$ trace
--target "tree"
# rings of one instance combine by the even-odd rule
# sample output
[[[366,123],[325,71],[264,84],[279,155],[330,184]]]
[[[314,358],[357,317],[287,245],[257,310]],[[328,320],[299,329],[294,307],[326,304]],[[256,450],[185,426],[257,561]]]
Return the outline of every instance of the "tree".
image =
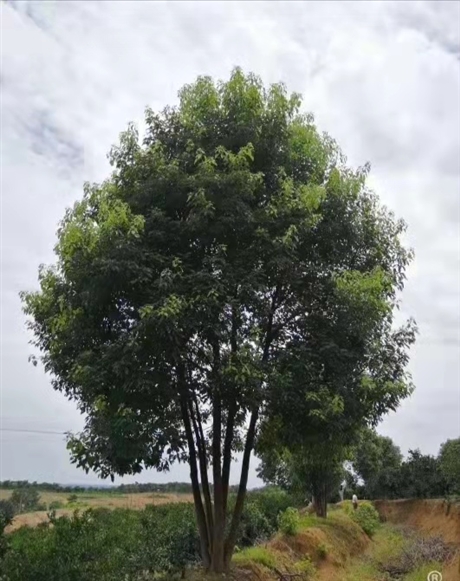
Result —
[[[418,450],[409,450],[409,454],[407,460],[402,464],[400,472],[400,477],[399,496],[403,498],[436,498],[443,497],[447,490],[447,483],[441,471],[440,464],[437,458],[429,455],[424,455]]]
[[[260,455],[261,461],[257,471],[258,476],[266,483],[276,485],[288,491],[302,503],[308,498],[313,498],[313,504],[317,516],[325,518],[327,514],[327,502],[336,497],[340,486],[345,477],[345,471],[343,466],[345,453],[337,447],[335,453],[331,453],[330,443],[326,441],[325,445],[310,446],[292,453],[286,448],[280,450],[275,447],[266,447]]]
[[[400,494],[400,472],[402,461],[402,455],[400,449],[393,442],[391,438],[382,436],[378,434],[373,430],[366,429],[361,432],[354,454],[354,458],[352,464],[354,470],[357,474],[365,482],[365,495],[369,498],[397,498]]]
[[[36,488],[28,486],[21,486],[23,487],[17,488],[13,491],[9,500],[12,504],[16,513],[30,512],[31,511],[36,510],[39,505],[40,497],[39,493]]]
[[[83,199],[67,212],[58,231],[57,265],[39,270],[40,290],[21,295],[45,369],[52,375],[54,388],[72,398],[87,417],[84,432],[68,440],[73,462],[104,477],[140,472],[145,467],[167,470],[174,461],[188,461],[204,566],[217,573],[229,566],[243,509],[251,454],[260,423],[270,414],[286,418],[295,409],[294,425],[309,423],[316,434],[315,411],[339,415],[346,430],[347,416],[373,418],[396,406],[412,389],[406,373],[407,349],[415,337],[413,324],[393,330],[392,312],[411,254],[400,243],[405,224],[392,216],[365,185],[368,168],[350,170],[333,139],[318,133],[311,116],[300,114],[300,96],[288,95],[283,84],[264,88],[259,78],[235,70],[227,83],[204,77],[181,89],[179,105],[157,114],[148,108],[143,141],[132,124],[109,153],[114,173],[102,184],[85,185]],[[233,453],[242,451],[241,475],[233,514],[226,514]],[[213,495],[207,470],[212,469]]]
[[[440,470],[447,482],[449,490],[452,494],[460,494],[460,438],[448,440],[442,444],[439,454]]]

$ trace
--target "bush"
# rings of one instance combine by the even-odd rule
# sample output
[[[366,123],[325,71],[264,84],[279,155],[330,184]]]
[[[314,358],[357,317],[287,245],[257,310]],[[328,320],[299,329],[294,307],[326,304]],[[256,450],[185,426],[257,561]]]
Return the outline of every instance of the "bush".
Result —
[[[292,505],[292,498],[285,492],[276,488],[266,489],[248,492],[238,534],[237,542],[237,546],[242,547],[253,546],[256,542],[269,538],[278,528],[278,518],[280,514]],[[233,510],[236,496],[232,495],[229,500],[229,515]]]
[[[78,496],[76,494],[72,494],[67,498],[67,502],[70,504],[78,502]]]
[[[170,504],[172,505],[148,506],[141,515],[141,522],[143,529],[143,537],[145,544],[142,549],[142,555],[138,555],[139,563],[143,564],[142,569],[157,573],[162,572],[171,573],[184,570],[186,566],[200,561],[200,543],[195,518],[194,507],[190,504]]]
[[[248,547],[268,538],[273,534],[276,529],[271,525],[269,521],[263,513],[258,503],[253,501],[246,503],[241,519],[237,541],[237,545],[241,547]]]
[[[123,509],[108,510],[104,509],[88,510],[80,514],[76,510],[72,517],[58,517],[50,513],[50,522],[35,528],[24,527],[9,535],[11,545],[0,565],[0,572],[10,581],[120,581],[138,581],[146,574],[166,574],[170,580],[173,574],[199,559],[199,546],[192,505],[184,504],[149,507],[143,511]]]
[[[324,560],[327,556],[329,552],[329,546],[324,543],[320,543],[317,548],[317,553],[320,560]]]
[[[35,488],[27,486],[22,487],[14,490],[11,495],[10,500],[13,505],[16,514],[21,513],[35,511],[41,509],[40,500],[40,496],[38,492]]]
[[[0,500],[0,558],[3,558],[8,548],[8,543],[4,533],[6,527],[11,524],[14,516],[14,506],[10,501],[6,500]]]
[[[65,505],[60,501],[53,501],[49,503],[48,510],[56,510],[61,508]]]
[[[200,547],[193,504],[174,504],[148,507],[141,511],[125,509],[91,509],[81,512],[75,511],[73,516],[56,517],[54,509],[58,507],[58,503],[51,503],[50,522],[42,524],[35,528],[24,527],[8,535],[9,546],[4,558],[0,560],[0,579],[3,574],[8,581],[121,581],[138,581],[149,578],[170,580],[181,574],[185,568],[200,561]],[[244,548],[254,545],[257,541],[271,536],[276,529],[279,514],[287,508],[289,497],[283,492],[272,490],[250,493],[243,513],[237,544]],[[234,495],[230,500],[230,510],[235,500]]]
[[[0,518],[6,521],[7,521],[11,522],[15,514],[15,507],[11,500],[0,500]]]
[[[300,526],[300,516],[298,510],[294,508],[290,507],[280,514],[278,521],[278,525],[281,532],[286,535],[291,536],[297,534]]]
[[[355,522],[360,525],[363,530],[370,536],[372,536],[380,526],[380,520],[378,512],[370,502],[363,501],[359,503],[358,508],[355,510],[345,505],[345,509]]]
[[[307,557],[296,563],[296,568],[298,572],[299,573],[308,578],[309,578],[315,574],[316,570],[315,566],[314,565],[311,560]]]
[[[246,504],[255,503],[268,522],[273,531],[277,529],[279,515],[289,507],[296,506],[291,495],[280,489],[273,487],[261,490],[250,492],[247,497]]]

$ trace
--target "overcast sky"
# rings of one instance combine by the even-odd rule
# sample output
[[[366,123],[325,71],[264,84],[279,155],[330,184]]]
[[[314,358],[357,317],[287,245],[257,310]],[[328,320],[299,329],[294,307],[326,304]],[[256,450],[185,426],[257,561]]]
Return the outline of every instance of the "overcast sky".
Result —
[[[410,363],[416,387],[415,394],[381,424],[380,433],[391,436],[404,452],[417,446],[425,453],[437,454],[441,441],[460,436],[460,14],[458,2],[196,2],[30,1],[2,1],[1,92],[1,180],[2,282],[0,479],[24,479],[68,483],[97,481],[71,466],[62,436],[51,434],[19,433],[9,430],[77,431],[83,423],[74,406],[53,390],[43,370],[27,363],[30,348],[18,294],[20,290],[36,288],[38,264],[52,262],[56,228],[66,208],[82,195],[82,182],[104,180],[109,170],[106,153],[130,120],[141,121],[145,105],[157,109],[177,101],[177,90],[201,73],[226,79],[235,64],[258,74],[267,82],[285,81],[289,89],[304,94],[304,110],[314,112],[319,127],[335,137],[354,166],[372,162],[371,182],[381,199],[409,224],[408,242],[417,252],[404,295],[403,312],[416,318],[421,332]],[[188,480],[188,469],[181,465],[165,476],[147,472],[135,479],[142,481]],[[253,469],[249,485],[258,484]]]

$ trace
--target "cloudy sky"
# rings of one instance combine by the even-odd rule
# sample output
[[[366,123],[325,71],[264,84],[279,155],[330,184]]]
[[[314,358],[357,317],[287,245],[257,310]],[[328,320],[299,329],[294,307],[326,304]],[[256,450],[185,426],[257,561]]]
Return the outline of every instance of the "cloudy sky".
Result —
[[[412,351],[411,368],[417,389],[411,399],[383,422],[379,431],[392,437],[404,452],[419,446],[423,452],[436,454],[441,441],[460,436],[460,11],[458,2],[186,2],[6,1],[1,2],[1,236],[1,386],[0,479],[24,479],[68,483],[97,481],[71,466],[61,435],[26,431],[61,432],[80,429],[82,420],[72,404],[53,391],[43,371],[28,364],[30,349],[18,294],[20,290],[36,288],[38,264],[52,262],[56,227],[66,208],[82,195],[83,181],[100,181],[108,175],[107,151],[130,120],[141,121],[146,104],[155,109],[176,102],[178,88],[203,73],[226,79],[235,64],[258,74],[267,82],[284,81],[290,90],[303,93],[305,110],[314,112],[319,127],[337,139],[352,165],[372,164],[372,184],[384,202],[409,223],[408,242],[417,252],[404,296],[403,312],[416,318],[421,330],[417,345]],[[179,465],[167,477],[146,472],[137,480],[187,480],[189,470]],[[250,484],[257,484],[253,471]]]

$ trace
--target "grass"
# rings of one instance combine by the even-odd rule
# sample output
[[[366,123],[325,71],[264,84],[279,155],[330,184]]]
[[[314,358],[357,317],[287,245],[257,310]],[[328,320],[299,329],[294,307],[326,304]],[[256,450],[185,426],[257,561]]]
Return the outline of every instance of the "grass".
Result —
[[[241,566],[243,567],[253,563],[260,565],[272,570],[277,566],[277,556],[275,552],[266,547],[260,546],[253,546],[245,549],[235,554],[233,558],[233,563],[237,566]]]
[[[403,581],[427,581],[429,573],[433,571],[442,572],[442,564],[434,562],[423,566],[415,571],[404,577]]]
[[[338,576],[337,581],[377,581],[384,580],[384,578],[379,570],[380,565],[389,562],[398,557],[407,545],[407,541],[402,533],[402,531],[389,524],[384,524],[374,535],[373,541],[364,558],[348,566],[342,577]]]

